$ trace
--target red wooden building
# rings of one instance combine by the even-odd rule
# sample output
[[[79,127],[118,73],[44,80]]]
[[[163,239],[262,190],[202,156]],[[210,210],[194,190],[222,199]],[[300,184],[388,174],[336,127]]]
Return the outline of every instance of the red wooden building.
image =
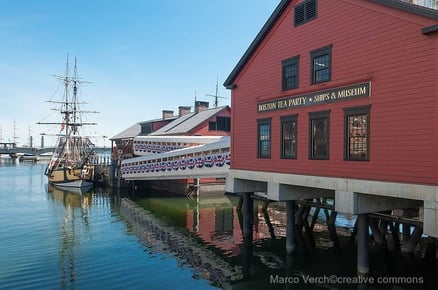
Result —
[[[296,200],[323,194],[336,197],[336,210],[359,214],[383,210],[401,208],[424,202],[424,232],[438,237],[437,213],[438,201],[438,11],[435,2],[428,8],[403,1],[389,0],[282,0],[224,83],[232,92],[232,164],[227,187],[230,192],[264,192],[267,198],[273,200]]]

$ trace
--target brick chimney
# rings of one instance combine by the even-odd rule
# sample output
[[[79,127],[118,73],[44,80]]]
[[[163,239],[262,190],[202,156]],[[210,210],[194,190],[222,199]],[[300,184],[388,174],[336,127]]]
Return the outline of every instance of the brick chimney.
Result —
[[[173,117],[174,113],[174,111],[170,110],[163,110],[162,113],[162,119],[165,119]]]
[[[189,114],[191,110],[191,107],[189,106],[180,106],[178,107],[179,109],[179,117]]]
[[[204,111],[208,109],[209,108],[209,104],[208,102],[200,101],[196,101],[195,104],[195,112],[196,114],[202,111]]]

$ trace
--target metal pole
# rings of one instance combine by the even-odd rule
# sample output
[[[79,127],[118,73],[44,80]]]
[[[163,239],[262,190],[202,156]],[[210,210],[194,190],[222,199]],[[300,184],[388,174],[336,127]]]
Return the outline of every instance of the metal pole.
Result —
[[[369,245],[369,214],[359,214],[357,219],[358,223],[357,244],[357,268],[358,276],[367,276],[369,273],[369,263],[368,259]]]
[[[287,254],[291,254],[295,252],[295,230],[294,232],[295,226],[295,200],[290,200],[286,202],[287,210],[287,222],[286,243],[286,252]]]

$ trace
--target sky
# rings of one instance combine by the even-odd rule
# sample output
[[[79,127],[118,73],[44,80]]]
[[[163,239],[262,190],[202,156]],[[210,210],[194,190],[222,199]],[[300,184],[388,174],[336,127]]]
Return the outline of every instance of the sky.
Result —
[[[59,121],[61,117],[48,100],[62,100],[62,85],[54,75],[65,75],[67,54],[71,66],[77,57],[79,77],[86,82],[80,88],[80,97],[88,103],[82,109],[97,110],[99,114],[87,114],[85,121],[99,124],[88,128],[85,134],[95,136],[93,140],[99,146],[109,146],[111,137],[138,122],[160,118],[163,110],[173,110],[177,115],[179,106],[193,106],[195,99],[209,102],[213,107],[215,92],[218,81],[219,106],[230,105],[230,91],[223,87],[223,83],[281,0],[93,0],[64,1],[60,0],[15,0],[0,2],[0,142],[11,142],[15,139],[19,146],[29,146],[32,135],[34,146],[40,146],[40,133],[55,134],[59,132],[58,126],[37,125],[36,122],[50,122]],[[46,137],[45,145],[49,146],[52,141]]]

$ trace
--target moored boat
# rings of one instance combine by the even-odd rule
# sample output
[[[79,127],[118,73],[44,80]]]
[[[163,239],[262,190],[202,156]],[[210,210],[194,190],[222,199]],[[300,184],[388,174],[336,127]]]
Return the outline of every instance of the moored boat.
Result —
[[[20,161],[37,161],[38,157],[37,155],[30,153],[16,153],[15,156]]]
[[[78,87],[81,82],[78,77],[76,59],[74,69],[74,77],[68,76],[68,59],[67,61],[66,75],[62,77],[58,77],[64,84],[64,95],[62,101],[49,101],[60,106],[60,108],[54,109],[61,113],[62,117],[62,122],[46,123],[41,122],[38,124],[58,124],[62,127],[58,136],[54,151],[48,163],[45,174],[48,178],[49,183],[62,188],[84,188],[92,185],[94,177],[94,166],[89,162],[95,158],[95,147],[89,138],[80,134],[79,129],[85,125],[95,125],[95,123],[85,123],[81,121],[80,116],[84,113],[95,113],[97,112],[84,111],[80,110],[80,105],[84,104],[78,100]]]

